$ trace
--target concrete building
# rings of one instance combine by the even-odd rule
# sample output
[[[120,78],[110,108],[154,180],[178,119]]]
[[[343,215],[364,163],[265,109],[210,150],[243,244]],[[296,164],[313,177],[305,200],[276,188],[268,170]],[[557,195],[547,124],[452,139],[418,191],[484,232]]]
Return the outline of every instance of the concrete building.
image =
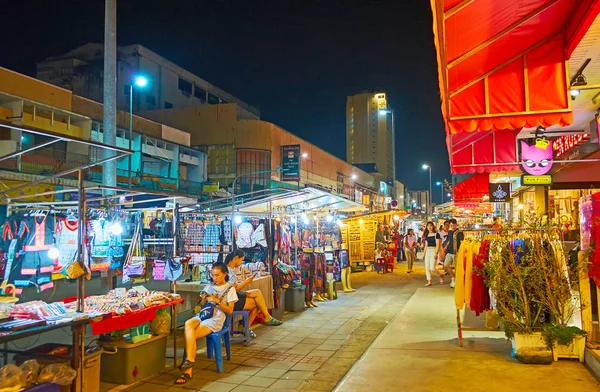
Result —
[[[166,59],[141,45],[118,46],[117,61],[117,105],[120,110],[129,111],[130,97],[130,86],[137,75],[144,75],[150,81],[144,89],[133,86],[133,112],[168,108],[178,108],[208,104],[236,103],[239,111],[238,116],[250,119],[257,119],[261,116],[259,110]],[[37,64],[37,78],[44,81],[71,91],[76,94],[98,102],[102,102],[103,92],[103,44],[89,43],[60,56],[51,57]]]
[[[347,150],[346,161],[354,165],[374,165],[373,173],[392,187],[396,179],[395,172],[395,144],[394,111],[387,106],[386,92],[366,93],[366,92],[347,97],[346,116],[346,144]]]
[[[429,190],[412,190],[408,192],[410,205],[413,210],[418,210],[425,211],[429,198]]]
[[[136,153],[117,161],[117,184],[122,187],[128,187],[131,178],[131,187],[137,189],[168,191],[200,196],[202,192],[202,184],[206,179],[207,153],[191,146],[191,138],[189,133],[133,115],[131,148]],[[103,142],[102,120],[103,116],[103,104],[75,95],[70,91],[0,67],[0,121],[41,131],[48,131],[97,142]],[[3,160],[0,165],[1,190],[11,186],[7,181],[30,182],[60,171],[86,163],[98,161],[103,157],[103,151],[98,147],[62,142],[57,142],[47,148],[40,148],[14,159]],[[0,156],[44,143],[48,138],[42,135],[23,132],[0,126]],[[117,147],[130,148],[129,129],[129,114],[120,110],[117,114]],[[102,167],[95,166],[85,171],[87,185],[102,183]],[[77,184],[73,175],[52,181],[52,185]],[[129,170],[131,158],[131,176]]]
[[[271,123],[265,121],[240,118],[238,105],[231,104],[206,105],[177,109],[167,109],[144,112],[140,114],[161,123],[185,130],[191,134],[191,144],[206,150],[208,154],[208,170],[210,181],[219,181],[221,188],[230,188],[235,177],[241,174],[275,169],[281,162],[281,150],[283,145],[300,145],[302,156],[300,166],[300,182],[283,183],[278,173],[267,173],[246,175],[238,179],[235,190],[236,194],[246,193],[272,187],[285,187],[292,188],[308,186],[317,187],[362,203],[375,211],[390,208],[386,202],[387,190],[387,184],[381,182],[372,175],[332,155],[320,148]],[[381,186],[386,188],[385,192],[380,191]]]

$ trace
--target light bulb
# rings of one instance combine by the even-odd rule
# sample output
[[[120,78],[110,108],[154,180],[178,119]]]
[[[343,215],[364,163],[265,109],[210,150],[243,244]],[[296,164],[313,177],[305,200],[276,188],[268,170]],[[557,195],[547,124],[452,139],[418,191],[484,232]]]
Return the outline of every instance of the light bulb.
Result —
[[[121,235],[123,231],[123,229],[119,222],[115,222],[109,227],[109,231],[114,235]]]
[[[59,257],[60,253],[59,249],[54,246],[52,246],[48,251],[48,257],[53,260],[57,259]]]
[[[297,221],[297,220],[296,216],[293,216],[290,221],[292,222],[290,223],[296,223]]]
[[[342,225],[343,227],[343,222],[339,219],[337,219],[336,222],[337,225],[341,227]]]
[[[326,220],[329,224],[330,223],[333,221],[333,216],[331,214],[327,214],[326,216]]]
[[[305,215],[303,215],[302,219],[304,224],[306,225],[309,224],[309,220],[307,216]]]
[[[359,224],[362,224],[363,223],[363,219],[361,217],[359,220]]]
[[[242,221],[242,217],[238,215],[237,214],[234,218],[234,220],[236,224],[240,224]]]

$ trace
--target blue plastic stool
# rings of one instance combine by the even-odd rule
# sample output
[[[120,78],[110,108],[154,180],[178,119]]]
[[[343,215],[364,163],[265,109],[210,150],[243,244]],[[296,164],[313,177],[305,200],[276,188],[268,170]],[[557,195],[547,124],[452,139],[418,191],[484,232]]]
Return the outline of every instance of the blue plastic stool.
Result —
[[[206,337],[207,354],[207,358],[211,359],[214,355],[216,361],[217,373],[224,373],[223,365],[222,346],[222,341],[224,341],[226,352],[227,360],[231,360],[230,341],[230,328],[232,317],[231,315],[226,315],[226,320],[221,331],[212,333]]]
[[[231,336],[237,335],[241,335],[239,341],[243,341],[245,345],[249,345],[251,341],[251,331],[249,323],[249,311],[243,310],[241,311],[233,311],[232,314],[233,317],[238,316],[242,316],[242,321],[244,328],[243,334],[238,331],[234,331],[234,326],[231,322],[230,331]]]

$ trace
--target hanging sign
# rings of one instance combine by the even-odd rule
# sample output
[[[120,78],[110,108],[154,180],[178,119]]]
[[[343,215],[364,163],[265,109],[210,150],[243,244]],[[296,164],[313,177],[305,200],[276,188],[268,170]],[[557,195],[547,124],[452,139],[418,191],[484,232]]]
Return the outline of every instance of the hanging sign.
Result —
[[[300,144],[294,145],[283,145],[281,148],[281,166],[282,170],[281,175],[281,181],[300,181]]]
[[[522,185],[552,185],[552,177],[549,173],[553,165],[554,158],[553,141],[545,138],[535,138],[535,145],[530,145],[526,142],[522,140],[520,143],[521,151],[521,167],[525,174],[522,177]]]
[[[219,190],[219,182],[205,182],[203,185],[203,192],[205,193],[214,192],[218,192]]]
[[[511,183],[489,183],[489,202],[508,202],[510,198],[511,190]]]

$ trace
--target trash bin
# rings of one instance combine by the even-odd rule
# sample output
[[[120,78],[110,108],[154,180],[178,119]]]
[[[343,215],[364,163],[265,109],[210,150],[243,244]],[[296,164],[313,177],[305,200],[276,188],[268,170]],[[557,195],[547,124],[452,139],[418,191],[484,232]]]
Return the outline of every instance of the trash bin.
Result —
[[[111,383],[128,385],[141,380],[158,373],[164,370],[166,361],[166,353],[167,335],[159,335],[137,343],[129,343],[125,341],[107,342],[99,342],[100,346],[104,349],[100,377],[101,381]]]
[[[306,286],[303,285],[298,287],[290,287],[286,289],[285,296],[285,310],[291,312],[297,312],[304,309],[305,305],[305,292]]]
[[[72,357],[72,346],[63,344],[47,343],[28,350],[24,353],[15,355],[14,360],[17,366],[28,360],[34,359],[39,363],[41,368],[51,364],[60,363],[66,363],[71,365]],[[87,350],[83,360],[83,372],[85,388],[85,392],[100,392],[100,378],[101,360],[102,348],[93,352]],[[49,355],[51,351],[60,347],[68,347],[68,354],[63,356]],[[77,383],[77,392],[81,389],[77,379],[73,381]],[[70,387],[62,387],[60,391],[68,391]],[[50,388],[53,384],[45,387]],[[47,389],[40,389],[44,391]]]

